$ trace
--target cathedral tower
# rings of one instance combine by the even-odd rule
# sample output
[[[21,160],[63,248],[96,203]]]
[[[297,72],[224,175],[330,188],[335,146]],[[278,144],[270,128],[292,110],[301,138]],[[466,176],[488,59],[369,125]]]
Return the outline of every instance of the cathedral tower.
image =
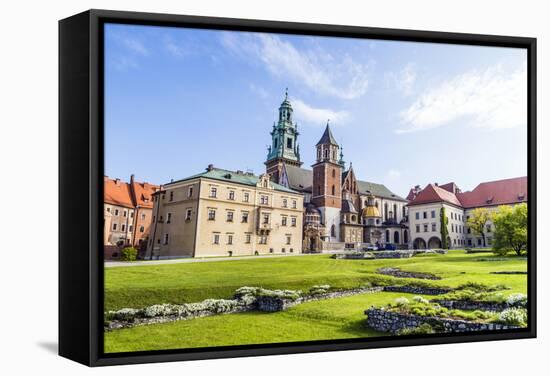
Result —
[[[321,138],[316,146],[317,150],[317,158],[313,168],[312,203],[316,205],[322,213],[322,220],[329,232],[331,241],[338,241],[342,192],[341,194],[343,161],[339,154],[340,147],[333,136],[328,121],[326,128]]]
[[[285,98],[279,108],[278,122],[273,124],[273,128],[270,134],[272,138],[272,143],[268,148],[268,152],[267,159],[265,163],[266,167],[266,172],[271,175],[271,180],[277,183],[282,183],[281,181],[283,174],[284,164],[300,167],[302,163],[300,159],[299,147],[297,141],[299,133],[297,129],[297,124],[293,122],[293,110],[290,102],[288,99],[288,89],[285,93]]]

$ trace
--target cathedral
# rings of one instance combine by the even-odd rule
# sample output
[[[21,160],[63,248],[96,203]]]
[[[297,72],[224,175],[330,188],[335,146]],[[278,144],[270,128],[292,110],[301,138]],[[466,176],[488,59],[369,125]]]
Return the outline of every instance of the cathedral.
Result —
[[[383,247],[389,244],[398,248],[407,248],[409,241],[407,206],[407,200],[395,194],[383,185],[357,179],[351,163],[346,169],[342,148],[335,139],[328,123],[316,146],[315,162],[310,169],[303,168],[299,150],[297,125],[293,120],[293,109],[286,92],[285,97],[279,108],[279,116],[270,133],[272,140],[265,163],[267,173],[272,181],[304,195],[304,215],[303,252],[319,252],[332,249],[360,249],[370,245]]]

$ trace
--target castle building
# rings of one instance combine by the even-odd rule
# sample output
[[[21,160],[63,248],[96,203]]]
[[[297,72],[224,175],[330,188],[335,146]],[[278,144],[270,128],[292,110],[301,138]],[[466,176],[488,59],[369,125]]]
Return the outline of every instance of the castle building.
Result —
[[[205,172],[180,180],[165,184],[162,190],[154,194],[153,224],[150,233],[145,259],[162,259],[186,257],[229,256],[246,255],[300,253],[302,246],[302,231],[303,195],[269,180],[268,175],[257,176],[247,172],[225,170],[209,165]]]
[[[304,252],[318,252],[323,250],[343,248],[358,248],[368,244],[377,244],[381,246],[391,243],[398,247],[406,247],[409,241],[406,200],[392,192],[384,185],[356,179],[352,164],[347,170],[341,145],[336,141],[328,122],[324,131],[316,145],[315,160],[311,170],[303,168],[299,151],[297,125],[292,122],[293,114],[292,106],[286,93],[284,100],[279,108],[279,120],[271,132],[272,143],[268,150],[266,162],[266,172],[274,182],[301,193],[304,197]]]
[[[473,191],[462,192],[454,182],[442,185],[434,184],[428,184],[423,190],[418,186],[411,189],[407,197],[410,201],[408,205],[411,237],[411,247],[416,249],[433,248],[440,248],[442,244],[441,226],[443,222],[441,215],[445,214],[447,225],[447,243],[450,248],[471,247],[484,247],[492,245],[494,226],[490,219],[487,223],[483,232],[487,243],[483,245],[483,236],[479,234],[474,234],[466,222],[472,214],[473,209],[484,208],[493,213],[502,205],[514,205],[527,202],[527,177],[514,178],[480,183]]]
[[[112,179],[106,176],[104,178],[104,246],[134,246],[139,247],[145,242],[149,234],[149,228],[151,223],[153,203],[152,200],[152,194],[159,189],[159,186],[144,182],[136,182],[133,175],[131,175],[129,183],[121,181],[120,179]],[[108,256],[112,256],[112,252],[117,252],[114,247]]]

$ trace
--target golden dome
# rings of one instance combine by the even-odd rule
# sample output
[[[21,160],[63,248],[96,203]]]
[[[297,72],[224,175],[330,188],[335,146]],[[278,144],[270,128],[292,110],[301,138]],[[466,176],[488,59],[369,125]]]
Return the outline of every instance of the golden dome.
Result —
[[[362,211],[362,217],[366,218],[373,217],[381,217],[380,214],[379,209],[375,206],[366,206]]]

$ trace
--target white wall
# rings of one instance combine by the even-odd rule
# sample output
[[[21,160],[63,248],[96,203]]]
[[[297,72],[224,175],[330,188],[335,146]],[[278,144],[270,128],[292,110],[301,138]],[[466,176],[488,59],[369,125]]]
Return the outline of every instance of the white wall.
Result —
[[[5,202],[2,220],[4,233],[2,249],[5,255],[0,279],[4,306],[0,313],[3,324],[0,373],[8,375],[44,372],[59,375],[133,375],[172,374],[211,375],[257,375],[260,368],[263,375],[297,374],[334,375],[346,370],[373,374],[434,375],[494,374],[499,376],[537,374],[547,367],[549,339],[549,299],[542,299],[543,288],[550,285],[550,273],[539,273],[539,338],[534,340],[508,341],[324,353],[161,364],[138,366],[123,366],[91,370],[54,355],[57,338],[57,20],[92,7],[128,10],[355,25],[476,33],[538,36],[538,107],[539,141],[547,146],[539,149],[538,166],[550,166],[550,130],[542,126],[550,121],[548,117],[550,80],[549,65],[550,31],[548,1],[467,0],[446,2],[440,0],[360,1],[349,0],[312,2],[289,0],[266,1],[222,0],[152,1],[142,0],[59,1],[54,2],[7,1],[3,3],[1,28],[2,62],[1,75],[3,102],[0,118],[2,133],[0,140],[0,157],[2,161],[2,182],[0,192]],[[21,226],[36,209],[34,201],[9,200],[15,187],[23,198],[37,197],[36,185],[21,183],[29,181],[40,183],[41,214],[47,214],[47,219],[33,229],[33,237],[40,240],[41,246],[22,249],[21,240],[28,237],[28,228]],[[549,228],[549,197],[541,193],[550,185],[550,170],[539,167],[539,228]],[[548,252],[538,252],[539,271],[550,266]],[[21,203],[29,207],[22,211]]]

